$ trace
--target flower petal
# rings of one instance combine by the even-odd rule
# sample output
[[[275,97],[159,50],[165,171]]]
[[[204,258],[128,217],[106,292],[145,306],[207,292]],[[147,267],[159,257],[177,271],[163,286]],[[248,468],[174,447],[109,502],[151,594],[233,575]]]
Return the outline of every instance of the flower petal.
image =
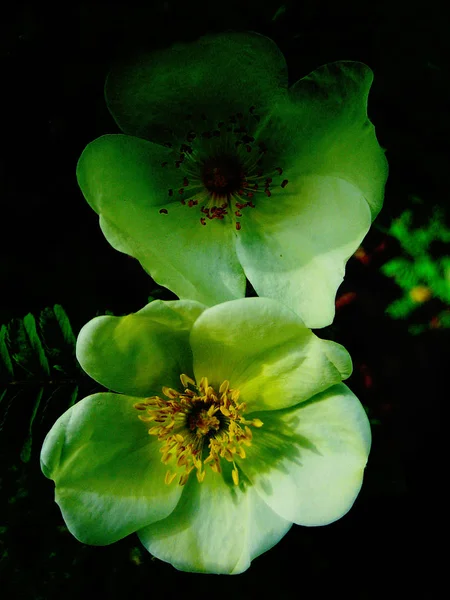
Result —
[[[371,442],[370,425],[364,409],[354,394],[343,384],[339,384],[313,398],[311,402],[288,409],[257,414],[265,424],[254,434],[252,446],[246,448],[247,459],[236,461],[267,504],[282,517],[295,523],[308,526],[325,525],[342,517],[352,506],[360,490]]]
[[[295,405],[349,376],[352,369],[351,360],[345,349],[338,344],[318,338],[305,326],[297,315],[276,301],[266,298],[246,298],[218,305],[208,309],[197,319],[191,331],[190,340],[194,362],[194,374],[198,381],[205,376],[216,389],[225,380],[229,380],[231,388],[240,389],[240,401],[245,402],[249,411],[260,410],[273,410]]]
[[[201,213],[197,207],[184,206],[177,201],[169,201],[168,190],[175,186],[177,179],[173,174],[170,165],[161,166],[161,162],[167,162],[167,149],[147,141],[123,135],[110,135],[99,138],[87,146],[79,160],[77,168],[78,183],[87,201],[100,217],[100,222],[104,235],[113,247],[136,258],[157,283],[168,288],[180,297],[184,297],[210,304],[245,296],[245,277],[235,252],[234,231],[225,223],[216,223],[203,227],[200,222]]]
[[[189,335],[192,324],[206,307],[194,301],[170,301],[166,302],[155,300],[136,313],[121,317],[109,316],[102,316],[94,318],[83,327],[78,337],[76,349],[77,357],[83,369],[94,379],[106,387],[115,391],[142,397],[160,394],[162,385],[170,387],[179,387],[180,383],[179,377],[181,373],[192,374],[192,355],[189,345]]]
[[[105,95],[109,109],[120,128],[126,133],[163,142],[168,140],[166,128],[170,127],[177,136],[181,137],[197,123],[201,113],[205,113],[211,120],[222,120],[233,113],[247,111],[255,103],[259,109],[267,106],[287,88],[287,68],[283,55],[273,41],[260,34],[247,32],[229,32],[205,36],[192,43],[180,43],[141,57],[133,63],[116,67],[108,77],[105,88]],[[196,122],[187,122],[185,116],[192,113]]]
[[[283,155],[282,162],[288,179],[291,170],[299,174],[333,176],[347,180],[360,189],[371,209],[372,219],[376,217],[383,203],[384,189],[388,173],[388,165],[384,152],[377,140],[374,127],[367,115],[368,94],[373,80],[373,72],[365,64],[351,61],[339,61],[321,67],[296,83],[289,90],[289,98],[278,105],[274,112],[272,130]]]
[[[278,299],[300,315],[308,327],[319,328],[330,324],[334,318],[336,292],[343,279],[346,261],[356,250],[369,229],[371,221],[369,208],[360,190],[342,179],[318,176],[305,176],[289,182],[289,188],[274,191],[270,199],[259,200],[256,209],[248,212],[237,237],[236,250],[246,275],[259,295]]]
[[[170,563],[179,570],[193,572],[235,574],[245,571],[250,565],[252,559],[274,546],[290,529],[291,523],[276,515],[261,499],[252,487],[236,486],[225,482],[222,477],[208,469],[204,481],[199,485],[196,480],[189,481],[177,507],[169,517],[159,522],[146,527],[138,532],[140,540],[150,553],[162,560]]]
[[[83,543],[98,545],[110,544],[147,525],[168,516],[177,504],[181,491],[178,487],[165,485],[164,479],[167,468],[161,463],[158,440],[148,435],[146,425],[138,419],[138,411],[132,406],[140,399],[108,393],[90,395],[73,406],[59,418],[45,439],[41,454],[41,466],[46,477],[54,480],[56,485],[55,497],[70,532]]]

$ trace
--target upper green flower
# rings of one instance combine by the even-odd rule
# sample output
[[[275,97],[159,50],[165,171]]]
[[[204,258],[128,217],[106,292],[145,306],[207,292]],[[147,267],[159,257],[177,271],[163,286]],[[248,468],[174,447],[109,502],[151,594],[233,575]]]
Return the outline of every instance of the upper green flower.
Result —
[[[127,135],[104,135],[87,146],[79,160],[77,171],[78,182],[87,201],[100,216],[101,229],[113,247],[138,259],[154,279],[183,298],[190,298],[211,305],[245,296],[245,278],[249,279],[258,295],[278,299],[298,313],[309,327],[324,327],[333,320],[335,293],[344,276],[345,263],[359,245],[381,207],[388,166],[367,115],[367,98],[374,74],[363,63],[346,61],[325,65],[288,88],[286,60],[272,40],[256,33],[226,33],[202,37],[196,43],[182,44],[144,56],[138,62],[120,66],[109,75],[105,89],[107,104],[118,125]]]
[[[363,406],[341,381],[351,373],[351,360],[343,346],[317,338],[294,313],[271,299],[248,297],[207,308],[194,301],[153,302],[137,313],[123,317],[96,317],[82,329],[77,344],[77,356],[83,368],[97,381],[121,394],[99,393],[81,400],[60,417],[46,438],[41,455],[43,473],[56,482],[56,498],[70,532],[84,543],[106,545],[137,531],[141,541],[152,554],[182,570],[221,573],[239,573],[248,568],[251,560],[277,543],[294,523],[321,526],[340,518],[350,509],[359,491],[370,446],[370,428]]]

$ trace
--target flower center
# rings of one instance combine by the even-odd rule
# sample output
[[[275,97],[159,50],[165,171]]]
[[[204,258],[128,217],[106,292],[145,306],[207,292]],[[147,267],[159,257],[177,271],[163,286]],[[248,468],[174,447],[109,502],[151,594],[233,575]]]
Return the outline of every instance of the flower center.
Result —
[[[172,468],[166,472],[165,483],[169,485],[177,476],[178,472],[175,468],[184,468],[180,475],[178,482],[181,486],[185,485],[191,472],[196,469],[197,481],[202,482],[206,476],[205,465],[209,465],[213,472],[221,474],[221,459],[233,463],[232,476],[235,485],[239,484],[239,471],[235,461],[237,457],[244,459],[246,455],[244,446],[251,446],[252,432],[249,426],[260,427],[264,424],[258,419],[246,420],[243,416],[246,407],[244,403],[239,403],[239,390],[231,389],[227,380],[222,383],[217,393],[208,383],[207,377],[203,377],[198,385],[188,375],[182,374],[180,378],[184,391],[180,392],[164,386],[162,391],[167,400],[156,395],[134,405],[138,411],[145,411],[146,415],[138,415],[142,421],[156,423],[147,431],[151,435],[157,436],[162,443],[160,450],[162,454],[161,461]]]
[[[177,144],[174,149],[175,156],[174,165],[180,172],[180,185],[168,190],[168,196],[173,199],[175,191],[181,203],[191,208],[199,205],[201,213],[200,221],[203,226],[208,220],[228,218],[235,222],[236,229],[241,230],[242,208],[255,208],[254,199],[260,201],[271,197],[273,188],[285,188],[288,183],[287,179],[282,178],[283,170],[280,166],[271,166],[272,155],[263,140],[256,141],[256,129],[260,121],[253,105],[246,115],[239,113],[231,115],[227,120],[215,123],[201,132],[189,129],[182,144]],[[158,211],[162,214],[168,214],[168,208],[163,208]],[[208,120],[205,114],[201,116],[206,125]],[[167,142],[165,146],[174,147],[173,143]],[[164,167],[168,165],[167,161],[160,166]],[[193,117],[188,114],[187,121]]]

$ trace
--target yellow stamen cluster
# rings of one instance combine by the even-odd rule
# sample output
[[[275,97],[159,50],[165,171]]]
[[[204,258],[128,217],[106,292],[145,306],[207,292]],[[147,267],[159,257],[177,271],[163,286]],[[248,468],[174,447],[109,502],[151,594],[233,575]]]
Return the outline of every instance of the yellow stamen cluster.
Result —
[[[235,457],[246,458],[245,446],[251,446],[252,432],[249,426],[260,427],[264,424],[258,419],[246,420],[242,415],[246,408],[245,403],[239,403],[239,390],[230,388],[227,379],[222,383],[218,393],[208,383],[208,379],[204,376],[198,385],[188,375],[182,374],[180,378],[184,391],[180,392],[171,388],[163,387],[162,391],[167,400],[155,395],[134,405],[137,410],[147,412],[139,417],[142,421],[154,423],[147,433],[156,436],[163,443],[160,450],[162,454],[162,462],[173,467],[185,467],[178,480],[180,486],[185,485],[191,472],[196,469],[197,481],[202,482],[207,474],[203,466],[208,464],[214,473],[221,473],[221,458],[233,463],[232,476],[235,485],[239,484],[239,474],[235,461]],[[165,483],[169,485],[177,476],[177,472],[169,469],[165,477]]]

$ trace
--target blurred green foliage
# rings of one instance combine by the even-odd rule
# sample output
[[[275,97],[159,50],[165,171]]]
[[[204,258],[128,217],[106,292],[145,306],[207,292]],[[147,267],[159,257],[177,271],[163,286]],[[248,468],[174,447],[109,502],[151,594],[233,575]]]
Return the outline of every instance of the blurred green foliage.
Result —
[[[413,228],[413,210],[407,210],[394,220],[386,233],[397,239],[402,247],[403,255],[392,259],[381,267],[382,273],[394,279],[404,292],[402,297],[394,301],[387,307],[386,312],[393,318],[398,319],[407,317],[421,305],[433,298],[437,299],[445,305],[450,305],[450,256],[446,255],[434,256],[431,250],[431,243],[438,242],[445,244],[450,243],[450,230],[445,224],[443,211],[435,207],[427,225],[417,228]],[[450,327],[450,312],[444,309],[435,315],[427,325],[414,324],[409,327],[410,333],[417,334],[432,327]]]

